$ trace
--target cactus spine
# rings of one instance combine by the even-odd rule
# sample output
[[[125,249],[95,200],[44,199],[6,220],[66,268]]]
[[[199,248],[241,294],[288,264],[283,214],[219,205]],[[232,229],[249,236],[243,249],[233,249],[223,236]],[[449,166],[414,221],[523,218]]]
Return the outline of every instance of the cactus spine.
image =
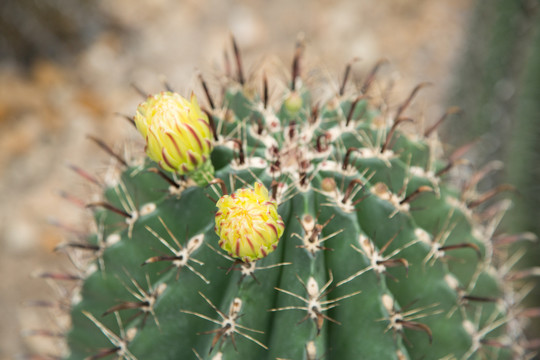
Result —
[[[522,358],[528,353],[513,274],[500,250],[510,237],[495,238],[495,230],[508,202],[483,206],[497,191],[479,195],[474,189],[480,176],[473,177],[460,192],[446,183],[447,171],[459,161],[456,155],[447,160],[438,158],[432,128],[414,135],[401,131],[402,124],[411,120],[405,112],[422,84],[395,110],[374,99],[374,70],[358,91],[344,80],[339,92],[328,99],[315,99],[311,88],[303,84],[299,68],[302,50],[296,50],[290,87],[276,104],[269,102],[267,77],[263,77],[260,96],[245,81],[236,44],[237,72],[224,87],[224,100],[218,105],[203,82],[209,106],[205,113],[192,106],[193,121],[207,124],[200,131],[148,138],[149,131],[141,130],[140,110],[134,122],[148,142],[146,151],[155,162],[148,159],[141,165],[121,158],[118,182],[105,186],[101,201],[90,204],[99,230],[83,243],[66,243],[69,252],[93,254],[79,294],[71,305],[72,327],[68,335],[69,359],[100,358],[111,355],[123,359],[431,359]],[[215,174],[197,182],[192,180],[193,170],[205,163],[208,149]],[[190,138],[180,146],[170,139]]]

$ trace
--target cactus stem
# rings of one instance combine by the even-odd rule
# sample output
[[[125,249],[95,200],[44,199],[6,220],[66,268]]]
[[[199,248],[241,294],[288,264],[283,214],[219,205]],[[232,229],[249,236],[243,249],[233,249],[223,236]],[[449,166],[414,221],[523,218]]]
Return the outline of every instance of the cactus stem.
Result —
[[[234,37],[234,36],[231,35],[231,39],[235,58],[236,63],[237,71],[238,82],[243,86],[245,84],[245,80],[243,72],[243,68],[241,56],[237,43]]]

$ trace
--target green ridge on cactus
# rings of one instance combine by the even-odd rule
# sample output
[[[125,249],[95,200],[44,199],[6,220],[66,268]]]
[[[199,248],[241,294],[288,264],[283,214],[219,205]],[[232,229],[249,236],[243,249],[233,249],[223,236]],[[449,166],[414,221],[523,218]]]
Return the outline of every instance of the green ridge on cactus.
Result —
[[[68,335],[70,352],[66,359],[96,359],[110,355],[122,359],[413,359],[511,359],[526,355],[522,319],[518,317],[513,291],[498,252],[491,240],[502,210],[484,218],[473,202],[477,200],[447,184],[445,167],[453,161],[435,158],[434,136],[411,135],[400,130],[410,96],[397,111],[370,102],[370,79],[359,92],[340,94],[321,102],[314,101],[310,88],[301,84],[299,73],[293,71],[293,86],[278,104],[244,89],[248,86],[233,79],[225,88],[224,104],[207,110],[214,128],[211,159],[216,178],[202,188],[187,177],[174,177],[149,160],[142,165],[125,168],[117,183],[104,190],[102,202],[93,204],[99,231],[87,240],[99,246],[80,291],[80,297],[72,303],[72,328]],[[226,192],[252,187],[256,181],[264,184],[278,204],[278,212],[286,225],[276,250],[260,260],[245,263],[232,257],[220,248],[215,230],[216,201]],[[300,50],[294,60],[300,61]]]

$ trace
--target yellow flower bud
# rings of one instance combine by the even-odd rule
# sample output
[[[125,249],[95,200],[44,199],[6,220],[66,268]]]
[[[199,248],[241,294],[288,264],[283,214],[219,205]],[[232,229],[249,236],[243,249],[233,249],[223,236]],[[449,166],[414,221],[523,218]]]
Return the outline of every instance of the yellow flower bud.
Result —
[[[215,216],[215,230],[220,238],[219,245],[232,256],[241,259],[246,262],[260,259],[266,256],[276,248],[284,229],[284,223],[277,211],[277,202],[269,198],[268,191],[261,183],[254,183],[254,189],[240,189],[231,195],[224,195],[217,203],[218,210]]]
[[[138,106],[134,120],[138,130],[146,140],[146,154],[154,161],[160,164],[163,169],[183,175],[191,172],[207,162],[209,158],[212,147],[211,137],[212,133],[207,115],[201,111],[196,98],[192,93],[190,102],[178,94],[171,92],[163,92],[156,95],[149,96],[147,100]]]

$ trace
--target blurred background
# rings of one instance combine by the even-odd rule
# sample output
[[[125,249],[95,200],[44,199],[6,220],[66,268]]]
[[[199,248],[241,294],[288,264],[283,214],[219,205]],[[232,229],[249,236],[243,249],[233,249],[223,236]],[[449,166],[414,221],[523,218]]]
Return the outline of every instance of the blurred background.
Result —
[[[230,46],[230,35],[234,34],[243,54],[246,69],[254,69],[265,59],[282,62],[287,72],[299,34],[305,39],[307,61],[335,78],[337,84],[348,61],[358,56],[353,69],[357,80],[381,58],[390,60],[382,73],[395,81],[397,97],[404,98],[416,84],[428,80],[434,85],[423,91],[414,103],[424,122],[433,123],[451,105],[459,105],[465,112],[444,125],[442,137],[450,150],[474,140],[477,145],[470,155],[471,164],[462,171],[469,171],[494,158],[508,163],[482,184],[486,189],[503,182],[511,182],[519,190],[514,210],[504,224],[506,230],[540,232],[540,0],[340,0],[336,1],[288,0],[184,0],[101,1],[92,0],[1,0],[0,5],[0,247],[0,360],[41,352],[55,353],[54,344],[27,331],[59,325],[59,319],[48,319],[45,311],[27,306],[34,300],[51,300],[59,290],[35,276],[44,270],[73,272],[69,259],[53,250],[66,237],[66,231],[52,225],[59,222],[72,229],[89,230],[88,214],[61,198],[58,193],[65,190],[87,200],[95,189],[69,169],[69,164],[75,164],[100,178],[105,176],[108,157],[86,137],[92,134],[117,147],[138,136],[119,114],[132,115],[141,99],[131,85],[135,84],[148,93],[162,90],[164,79],[181,94],[202,93],[196,74],[199,69],[212,84],[221,69],[224,48]],[[540,253],[537,243],[531,243],[527,260],[530,265],[538,264]]]

